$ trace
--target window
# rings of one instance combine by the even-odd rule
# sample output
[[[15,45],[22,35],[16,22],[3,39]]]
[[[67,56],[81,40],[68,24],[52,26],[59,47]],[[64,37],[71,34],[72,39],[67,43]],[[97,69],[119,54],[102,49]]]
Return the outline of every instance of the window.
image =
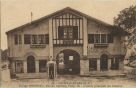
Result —
[[[46,44],[49,44],[49,34],[46,34],[45,36],[45,40]]]
[[[101,34],[101,43],[107,43],[107,35],[105,34]]]
[[[95,43],[100,43],[100,34],[96,34],[94,35],[95,41]]]
[[[40,35],[38,36],[39,42],[39,44],[45,44],[45,36],[44,35]]]
[[[108,34],[108,43],[113,43],[113,35],[112,34]]]
[[[58,33],[59,39],[78,39],[78,27],[76,26],[59,26],[58,29]]]
[[[25,34],[24,37],[24,44],[49,44],[49,35],[47,34],[43,34],[35,35]]]
[[[119,58],[112,58],[111,61],[111,69],[114,70],[118,70],[119,68]]]
[[[94,43],[94,34],[88,34],[88,42],[90,43]]]
[[[18,73],[23,73],[23,62],[19,60],[18,60],[16,61],[15,62],[15,72]]]
[[[14,41],[15,45],[21,44],[22,42],[22,38],[20,34],[15,34],[14,37]]]
[[[46,68],[47,64],[47,60],[39,60],[39,72],[46,72],[47,71]]]
[[[32,35],[32,44],[38,44],[38,39],[37,35]]]
[[[98,44],[96,43],[100,44],[111,43],[113,43],[113,36],[110,34],[88,34],[88,43],[95,43]]]
[[[16,35],[18,34],[14,35],[14,40],[16,46],[18,43],[18,35]]]
[[[95,57],[94,59],[90,59],[89,62],[89,70],[92,71],[96,71],[97,69],[97,59]]]
[[[31,35],[27,34],[25,34],[24,37],[24,44],[31,44]]]

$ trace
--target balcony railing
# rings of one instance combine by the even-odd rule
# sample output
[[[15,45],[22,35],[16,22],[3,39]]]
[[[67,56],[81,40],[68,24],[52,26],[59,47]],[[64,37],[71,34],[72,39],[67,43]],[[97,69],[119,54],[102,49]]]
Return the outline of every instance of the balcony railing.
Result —
[[[46,44],[32,44],[31,43],[30,48],[45,48],[46,46]]]
[[[94,43],[94,47],[108,47],[108,43]]]
[[[61,45],[66,46],[71,46],[78,45],[82,45],[83,43],[83,39],[75,39],[77,40],[73,39],[53,39],[53,44],[57,46]]]

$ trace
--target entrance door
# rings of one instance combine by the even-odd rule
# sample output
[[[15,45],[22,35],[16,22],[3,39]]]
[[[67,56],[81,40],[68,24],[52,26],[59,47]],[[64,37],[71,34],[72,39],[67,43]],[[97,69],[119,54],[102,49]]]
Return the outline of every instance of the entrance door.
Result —
[[[63,56],[64,60],[64,69],[63,74],[73,75],[81,73],[80,72],[80,57],[78,53],[72,50],[63,50],[65,51],[60,52],[64,54],[64,58]],[[59,69],[59,68],[58,67],[58,69]]]
[[[28,56],[27,61],[27,72],[30,73],[34,73],[35,71],[35,58],[32,56]]]
[[[100,67],[102,71],[104,71],[108,70],[108,56],[104,54],[103,54],[100,59]]]

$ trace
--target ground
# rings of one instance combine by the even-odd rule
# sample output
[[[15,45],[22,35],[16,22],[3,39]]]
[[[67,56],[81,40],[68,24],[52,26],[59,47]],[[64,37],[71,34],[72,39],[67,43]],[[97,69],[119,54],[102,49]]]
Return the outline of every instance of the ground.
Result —
[[[2,88],[135,88],[136,86],[136,80],[130,79],[127,77],[87,77],[71,76],[67,76],[63,77],[58,77],[58,78],[54,80],[44,79],[26,79],[16,80],[14,79],[9,82],[2,82]]]
[[[1,72],[5,75],[1,78],[4,78],[4,82],[3,80],[1,84],[1,88],[136,88],[136,74],[132,75],[133,74],[128,74],[125,76],[118,76],[110,77],[112,76],[104,77],[83,77],[74,75],[60,76],[59,76],[55,79],[54,80],[46,78],[38,79],[13,79],[9,81],[8,80],[10,79],[7,79],[9,74],[8,75],[8,71],[3,72]],[[125,67],[125,69],[124,69],[126,73],[130,73],[132,69],[131,67]]]

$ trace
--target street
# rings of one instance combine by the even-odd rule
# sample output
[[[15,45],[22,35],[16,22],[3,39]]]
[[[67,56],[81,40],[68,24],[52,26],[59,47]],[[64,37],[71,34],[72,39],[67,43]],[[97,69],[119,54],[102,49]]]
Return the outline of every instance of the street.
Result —
[[[136,86],[136,80],[130,79],[127,77],[83,77],[75,76],[76,75],[72,76],[58,77],[58,78],[53,80],[45,79],[23,79],[19,80],[13,79],[9,82],[2,82],[2,88],[81,88],[79,87],[84,88],[135,88]]]

